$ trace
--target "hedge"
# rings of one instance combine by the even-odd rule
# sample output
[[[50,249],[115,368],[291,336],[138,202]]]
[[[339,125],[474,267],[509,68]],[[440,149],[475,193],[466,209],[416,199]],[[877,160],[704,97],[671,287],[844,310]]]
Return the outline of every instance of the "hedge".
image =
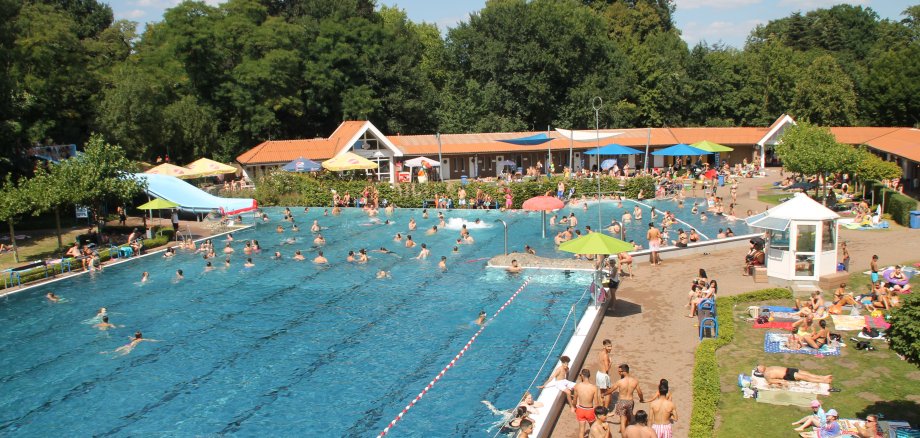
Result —
[[[716,357],[716,350],[732,342],[735,334],[735,325],[733,317],[734,306],[738,304],[779,299],[792,299],[793,295],[789,289],[781,288],[770,288],[733,296],[717,298],[716,304],[719,327],[719,337],[711,339],[704,339],[698,346],[695,353],[695,363],[693,373],[693,406],[690,424],[690,431],[689,436],[693,438],[709,438],[713,436],[716,413],[721,394],[720,374]]]
[[[879,182],[870,180],[865,183],[866,188],[865,199],[872,201],[874,196],[874,200],[876,204],[880,203],[884,205],[884,213],[888,213],[894,221],[903,226],[909,226],[910,216],[910,211],[917,209],[917,202],[913,199],[887,187],[883,184]]]
[[[379,193],[381,201],[385,199],[399,207],[421,208],[425,200],[433,200],[436,194],[446,193],[455,200],[461,184],[457,181],[442,182],[390,184],[385,182],[369,183],[363,180],[344,180],[335,175],[322,175],[298,174],[286,172],[275,172],[259,180],[254,196],[261,206],[332,206],[333,191],[342,194],[349,192],[353,199],[359,196],[369,184],[374,185]],[[566,188],[575,187],[575,196],[585,195],[589,197],[597,192],[597,179],[565,180],[561,177],[541,178],[512,183],[486,182],[470,181],[465,187],[468,199],[473,199],[478,189],[492,196],[494,200],[504,204],[503,188],[510,187],[513,195],[513,208],[519,208],[526,199],[550,192],[555,194],[558,182],[564,181]],[[654,196],[655,180],[651,177],[629,178],[622,187],[618,179],[603,177],[601,181],[601,193],[622,192],[629,198],[636,198],[640,189],[648,199]]]
[[[20,272],[20,276],[22,284],[44,279],[63,273],[61,264],[56,264],[48,267],[47,272],[45,267],[40,267]],[[144,239],[144,248],[155,248],[166,244],[173,239],[174,231],[171,229],[162,229],[158,234],[151,239]],[[104,262],[110,260],[111,256],[109,248],[99,249],[100,261]],[[73,271],[78,271],[81,267],[81,263],[77,261],[73,261],[71,267]],[[8,282],[0,283],[0,290],[4,289],[8,287]]]

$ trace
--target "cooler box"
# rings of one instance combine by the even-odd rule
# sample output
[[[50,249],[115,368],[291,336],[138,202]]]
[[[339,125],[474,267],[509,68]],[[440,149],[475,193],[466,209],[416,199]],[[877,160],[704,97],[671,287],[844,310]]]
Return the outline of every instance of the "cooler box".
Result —
[[[918,211],[911,211],[910,214],[910,228],[915,229],[920,229],[920,210],[916,210]]]

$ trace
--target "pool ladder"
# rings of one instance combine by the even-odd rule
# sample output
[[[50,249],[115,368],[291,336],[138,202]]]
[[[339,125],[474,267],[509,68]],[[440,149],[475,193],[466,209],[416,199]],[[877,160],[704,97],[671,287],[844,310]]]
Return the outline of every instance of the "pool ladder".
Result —
[[[504,220],[500,219],[496,219],[495,222],[500,222],[503,224],[504,230],[504,255],[508,255],[508,228],[507,224]]]

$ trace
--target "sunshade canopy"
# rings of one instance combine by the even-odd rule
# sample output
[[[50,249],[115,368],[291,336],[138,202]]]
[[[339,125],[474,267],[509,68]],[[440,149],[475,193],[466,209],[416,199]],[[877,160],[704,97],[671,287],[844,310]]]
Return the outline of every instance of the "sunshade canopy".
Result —
[[[601,132],[593,130],[569,130],[556,128],[555,130],[563,136],[563,137],[582,142],[595,141],[608,138],[622,134],[622,132]]]
[[[168,163],[164,163],[146,171],[145,173],[152,174],[156,174],[176,177],[182,179],[198,178],[200,175],[193,170]]]
[[[378,164],[375,163],[351,152],[346,152],[346,153],[323,162],[322,167],[332,171],[361,170],[374,169],[378,168]]]
[[[548,135],[544,133],[534,135],[515,139],[498,140],[498,141],[518,145],[537,145],[545,143],[552,140]]]
[[[707,140],[703,140],[690,145],[696,148],[706,151],[715,153],[722,152],[728,152],[733,151],[733,148],[716,143]]]
[[[197,160],[186,166],[197,177],[214,176],[234,173],[238,170],[235,167],[202,157],[201,159]]]
[[[433,167],[436,167],[442,165],[439,161],[431,159],[424,157],[418,157],[406,161],[402,164],[409,167],[422,167],[426,165]]]
[[[836,219],[840,217],[838,214],[810,198],[805,193],[796,193],[793,198],[763,213],[749,217],[745,221],[749,226],[774,230],[781,231],[788,229],[790,222],[794,220],[803,221],[819,221]]]
[[[602,254],[609,255],[632,251],[634,248],[632,244],[598,232],[594,232],[563,243],[559,247],[559,249],[568,252],[578,254]]]
[[[538,196],[526,200],[522,205],[523,210],[536,211],[551,211],[560,209],[564,207],[564,202],[555,197],[549,196]]]
[[[314,161],[307,159],[303,157],[299,157],[283,166],[282,170],[290,172],[312,172],[320,170],[322,167],[320,164]]]
[[[586,155],[629,155],[642,154],[643,152],[629,147],[623,146],[619,144],[613,143],[585,152]]]
[[[710,152],[702,150],[686,144],[681,143],[653,152],[652,155],[659,156],[695,156],[709,154]]]
[[[616,159],[607,159],[601,162],[601,169],[604,170],[608,170],[614,166],[618,164]]]
[[[179,206],[179,204],[160,198],[156,198],[152,200],[137,207],[138,209],[143,210],[147,210],[170,209],[175,208]]]

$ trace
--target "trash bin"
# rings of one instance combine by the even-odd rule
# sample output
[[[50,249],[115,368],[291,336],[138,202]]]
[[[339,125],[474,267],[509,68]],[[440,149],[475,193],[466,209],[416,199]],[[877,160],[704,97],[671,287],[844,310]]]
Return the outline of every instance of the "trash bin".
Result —
[[[466,175],[462,175],[461,178],[461,184],[462,186],[466,186],[468,183],[468,178]]]
[[[910,228],[915,229],[920,229],[920,210],[916,210],[914,211],[910,211]]]
[[[724,175],[720,175],[722,174],[718,175],[718,184],[721,188],[722,187],[725,185],[725,179]]]

